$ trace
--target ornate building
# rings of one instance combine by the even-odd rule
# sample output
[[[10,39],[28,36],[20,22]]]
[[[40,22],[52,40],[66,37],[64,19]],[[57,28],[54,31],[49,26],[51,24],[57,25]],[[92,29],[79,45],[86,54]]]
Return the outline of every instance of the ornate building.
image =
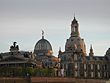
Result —
[[[44,68],[46,67],[49,68],[55,67],[58,62],[58,58],[52,55],[53,54],[52,47],[48,40],[44,39],[44,31],[42,31],[42,39],[39,40],[36,44],[34,50],[34,54],[36,55],[36,59],[41,61]]]
[[[79,26],[78,22],[75,17],[74,18],[71,24],[71,34],[69,39],[67,39],[65,47],[65,51],[63,52],[60,51],[58,56],[59,56],[60,59],[61,57],[61,66],[64,68],[65,72],[66,77],[67,76],[71,76],[78,77],[79,76],[79,72],[81,72],[78,68],[80,67],[78,67],[81,63],[85,63],[86,53],[86,47],[84,41],[84,39],[81,39],[79,31]]]
[[[69,39],[67,39],[65,47],[65,51],[68,52],[72,52],[76,50],[76,48],[78,52],[82,52],[84,55],[85,57],[86,53],[86,47],[84,41],[84,39],[81,39],[79,31],[79,26],[78,22],[75,18],[75,16],[71,24],[71,35]]]
[[[110,77],[110,73],[108,72],[110,72],[108,68],[109,68],[107,59],[106,60],[105,56],[95,56],[94,55],[93,49],[91,44],[91,46],[89,56],[87,56],[86,51],[86,46],[84,42],[84,38],[83,40],[80,36],[79,30],[79,26],[78,22],[75,17],[74,18],[71,24],[71,34],[69,39],[67,39],[65,46],[65,50],[63,53],[60,48],[58,56],[61,60],[61,65],[64,69],[64,72],[65,76],[69,76],[79,78],[90,78],[94,79],[95,78],[100,79],[104,78],[102,79],[108,79]],[[110,53],[106,53],[108,54]],[[110,58],[109,59],[110,61]],[[110,65],[110,62],[109,63]],[[107,55],[106,56],[107,57]]]
[[[91,44],[89,55],[88,57],[86,51],[86,46],[84,41],[85,40],[80,37],[79,26],[79,24],[75,17],[71,23],[71,33],[69,39],[67,39],[65,46],[65,50],[66,51],[62,52],[60,47],[59,51],[58,58],[54,56],[53,57],[52,47],[49,41],[44,38],[44,31],[42,31],[42,37],[36,44],[34,49],[34,53],[26,51],[20,51],[18,46],[15,41],[11,47],[10,45],[10,52],[0,53],[0,69],[4,68],[5,69],[6,67],[11,68],[22,67],[20,68],[37,67],[41,67],[47,69],[55,69],[55,76],[64,76],[78,78],[95,79],[109,79],[110,77],[110,47],[107,51],[105,55],[106,56],[95,56],[94,53],[92,45]],[[5,72],[6,73],[5,71],[3,74],[3,76]],[[10,73],[10,71],[7,72]],[[3,73],[1,72],[0,72],[1,74]],[[13,72],[12,70],[11,72]]]
[[[32,67],[37,66],[33,56],[32,53],[33,52],[19,51],[19,46],[15,44],[17,43],[15,41],[11,47],[10,45],[10,52],[2,53],[0,53],[0,67]]]

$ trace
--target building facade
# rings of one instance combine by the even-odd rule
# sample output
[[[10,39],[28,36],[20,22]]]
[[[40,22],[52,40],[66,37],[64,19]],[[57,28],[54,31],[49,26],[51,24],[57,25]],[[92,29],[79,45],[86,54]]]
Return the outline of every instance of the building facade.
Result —
[[[53,68],[57,65],[58,61],[58,58],[54,56],[53,55],[52,47],[49,41],[44,38],[44,31],[42,31],[42,37],[36,44],[34,50],[34,52],[36,59],[42,62],[42,66],[45,68]]]
[[[32,53],[33,52],[23,51],[19,51],[19,46],[15,44],[17,43],[15,42],[14,41],[12,46],[10,46],[10,52],[0,53],[0,68],[3,67],[32,67],[37,66],[33,56]]]
[[[35,68],[33,67],[39,68],[50,69],[54,69],[55,75],[53,76],[72,77],[76,78],[93,79],[109,79],[110,77],[110,47],[107,51],[105,55],[106,56],[95,56],[94,53],[92,45],[91,44],[89,55],[87,55],[86,50],[86,45],[83,38],[81,38],[79,30],[79,24],[75,17],[71,23],[71,31],[70,36],[66,41],[65,48],[65,50],[66,51],[62,52],[60,47],[58,57],[53,56],[52,46],[48,40],[44,38],[44,31],[42,31],[42,37],[35,45],[34,49],[34,53],[26,51],[21,51],[19,50],[19,46],[15,43],[17,42],[13,42],[13,45],[10,46],[10,52],[0,53],[0,74],[6,74],[1,72],[3,68],[6,69],[7,67],[10,68],[20,68],[18,67],[25,68],[29,68],[27,67]],[[10,71],[8,69],[7,71],[9,71],[8,73],[10,73]]]
[[[85,40],[80,37],[79,26],[79,24],[75,17],[74,17],[73,21],[71,23],[71,34],[69,39],[67,39],[65,46],[65,50],[63,53],[60,48],[58,56],[61,60],[61,65],[64,69],[64,72],[65,76],[69,76],[79,78],[83,78],[98,79],[108,79],[110,76],[109,72],[109,68],[108,63],[110,64],[109,59],[110,61],[110,57],[107,61],[107,57],[106,59],[105,56],[94,56],[94,54],[93,49],[91,44],[91,46],[89,56],[87,56],[86,51],[86,46],[84,41]],[[109,54],[108,52],[107,54]]]

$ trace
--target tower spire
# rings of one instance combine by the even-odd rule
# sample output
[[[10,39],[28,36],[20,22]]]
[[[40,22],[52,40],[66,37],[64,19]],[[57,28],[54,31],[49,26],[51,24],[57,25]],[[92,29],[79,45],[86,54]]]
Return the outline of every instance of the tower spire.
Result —
[[[42,29],[42,39],[44,39],[44,31]]]
[[[61,47],[59,47],[59,51],[61,51]]]
[[[92,43],[90,46],[90,49],[92,49]]]
[[[59,49],[59,55],[62,53],[61,48],[60,46]]]
[[[94,54],[92,46],[92,44],[91,44],[90,48],[90,52],[89,55],[92,60],[94,55]]]
[[[74,14],[74,20],[75,18],[75,12]]]
[[[92,43],[90,47],[90,52],[92,52],[93,53]]]

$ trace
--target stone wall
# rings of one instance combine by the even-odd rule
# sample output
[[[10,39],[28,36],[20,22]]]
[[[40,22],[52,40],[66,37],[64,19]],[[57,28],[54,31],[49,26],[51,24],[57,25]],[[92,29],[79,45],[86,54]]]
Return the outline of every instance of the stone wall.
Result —
[[[82,79],[68,78],[64,78],[60,77],[62,78],[54,77],[32,77],[31,79],[32,83],[106,83],[106,80],[96,79]]]
[[[25,78],[20,78],[8,77],[1,77],[0,79],[0,83],[30,83],[29,79]]]
[[[19,78],[15,77],[17,78],[13,77],[15,78],[12,77],[8,78],[10,77],[5,78],[7,77],[1,77],[0,79],[0,83],[106,83],[106,80],[96,79],[81,79],[71,78],[59,77],[61,78],[55,77],[39,77],[25,78]]]

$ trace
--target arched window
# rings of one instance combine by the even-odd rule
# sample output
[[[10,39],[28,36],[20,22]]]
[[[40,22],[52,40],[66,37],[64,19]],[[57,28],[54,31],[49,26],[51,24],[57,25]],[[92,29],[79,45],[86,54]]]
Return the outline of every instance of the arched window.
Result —
[[[91,70],[93,70],[93,64],[91,64]]]
[[[94,74],[93,76],[93,72],[91,72],[91,76],[93,79]]]
[[[100,65],[98,63],[97,65],[97,69],[99,70],[100,69]]]

